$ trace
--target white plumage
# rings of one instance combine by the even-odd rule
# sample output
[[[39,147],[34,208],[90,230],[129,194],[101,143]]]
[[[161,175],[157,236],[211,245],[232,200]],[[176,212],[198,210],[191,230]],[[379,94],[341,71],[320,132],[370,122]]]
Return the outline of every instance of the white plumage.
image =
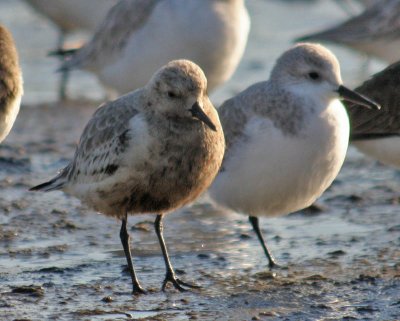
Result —
[[[239,63],[246,45],[250,22],[243,0],[122,0],[111,9],[103,24],[99,27],[92,40],[71,56],[62,66],[61,70],[86,69],[96,74],[99,79],[106,87],[114,89],[121,94],[143,86],[154,72],[161,66],[171,60],[181,58],[192,60],[204,70],[208,80],[208,89],[212,90],[230,78]]]
[[[312,204],[330,185],[337,175],[344,161],[349,139],[349,122],[345,109],[339,100],[340,95],[357,100],[366,105],[375,105],[342,86],[338,61],[332,53],[320,45],[300,44],[286,52],[279,58],[268,81],[255,84],[224,103],[219,109],[222,124],[224,129],[227,147],[222,168],[210,190],[211,197],[220,205],[250,216],[250,220],[259,238],[270,261],[270,266],[276,265],[263,240],[258,225],[258,216],[280,216],[299,210]]]

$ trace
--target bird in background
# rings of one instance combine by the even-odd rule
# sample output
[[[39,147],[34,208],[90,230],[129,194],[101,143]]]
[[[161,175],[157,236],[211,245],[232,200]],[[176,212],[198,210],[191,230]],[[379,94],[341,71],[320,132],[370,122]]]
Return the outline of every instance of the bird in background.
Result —
[[[366,98],[346,88],[342,83],[339,64],[334,54],[321,45],[305,43],[301,43],[284,52],[275,65],[268,81],[256,83],[232,98],[225,101],[218,110],[224,131],[227,146],[222,167],[209,192],[212,199],[221,206],[249,216],[249,220],[268,258],[270,268],[278,265],[268,248],[259,227],[259,217],[277,217],[308,207],[329,187],[339,172],[346,154],[349,138],[349,120],[340,99],[350,100],[362,106],[378,109],[378,105]]]
[[[335,3],[342,9],[347,13],[352,16],[356,15],[361,11],[359,10],[364,10],[378,2],[380,0],[334,0]]]
[[[18,53],[12,36],[5,26],[0,24],[0,143],[7,137],[15,121],[18,114],[23,93],[23,82],[21,69],[19,63]]]
[[[351,127],[351,133],[350,137],[351,141],[360,151],[373,158],[385,164],[400,168],[400,62],[396,62],[373,76],[355,89],[359,93],[364,94],[379,103],[383,108],[379,111],[368,109],[362,109],[355,103],[346,102],[345,105],[349,115]]]
[[[84,129],[72,161],[54,178],[31,189],[37,191],[46,191],[61,190],[76,197],[96,211],[121,220],[120,236],[132,280],[133,293],[145,293],[138,280],[132,263],[127,226],[128,215],[143,214],[156,214],[155,228],[163,254],[166,267],[166,274],[162,290],[170,281],[176,289],[182,291],[193,286],[177,278],[171,264],[163,236],[163,219],[164,215],[193,201],[208,188],[220,168],[225,148],[224,137],[218,114],[207,96],[207,81],[201,69],[192,62],[185,60],[172,61],[156,72],[146,86],[99,107]]]
[[[105,17],[108,11],[118,0],[25,0],[26,3],[36,11],[47,18],[56,26],[58,33],[57,47],[56,51],[63,50],[66,44],[66,36],[71,33],[78,31],[86,31],[93,33],[97,27]],[[67,99],[66,89],[69,76],[67,71],[62,73],[58,91],[59,99],[63,100]]]
[[[182,58],[192,60],[203,69],[208,80],[208,90],[212,91],[230,78],[241,60],[247,41],[250,25],[249,16],[243,0],[120,0],[110,11],[89,42],[77,51],[58,52],[65,55],[66,61],[60,67],[60,71],[69,71],[75,69],[83,69],[94,73],[105,87],[122,94],[145,85],[150,76],[159,68],[170,60]]]
[[[329,42],[342,45],[390,63],[394,63],[400,59],[400,0],[381,0],[368,7],[360,14],[338,25],[321,31],[300,37],[295,41]]]

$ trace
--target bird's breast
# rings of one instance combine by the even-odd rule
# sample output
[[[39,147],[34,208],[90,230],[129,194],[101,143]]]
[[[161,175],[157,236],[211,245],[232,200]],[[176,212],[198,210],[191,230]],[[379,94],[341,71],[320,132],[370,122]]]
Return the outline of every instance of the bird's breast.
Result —
[[[337,101],[321,112],[310,114],[304,119],[306,123],[299,132],[293,135],[286,134],[271,121],[267,119],[254,118],[249,121],[243,140],[230,147],[225,156],[224,169],[218,176],[211,189],[211,195],[218,203],[232,209],[246,214],[272,216],[283,215],[303,208],[314,202],[331,183],[338,173],[343,163],[348,144],[349,128],[347,115],[342,105]]]

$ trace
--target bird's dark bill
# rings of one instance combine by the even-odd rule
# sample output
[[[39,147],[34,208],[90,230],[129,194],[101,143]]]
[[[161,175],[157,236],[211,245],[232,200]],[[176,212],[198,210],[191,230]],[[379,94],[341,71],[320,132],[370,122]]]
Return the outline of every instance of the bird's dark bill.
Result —
[[[379,104],[368,98],[354,91],[349,89],[342,85],[340,85],[337,91],[342,99],[368,108],[373,109],[379,110],[381,107]]]
[[[192,114],[192,116],[198,119],[204,123],[211,129],[214,131],[216,131],[217,130],[215,125],[214,125],[210,119],[204,112],[198,103],[197,101],[192,107],[190,110]]]

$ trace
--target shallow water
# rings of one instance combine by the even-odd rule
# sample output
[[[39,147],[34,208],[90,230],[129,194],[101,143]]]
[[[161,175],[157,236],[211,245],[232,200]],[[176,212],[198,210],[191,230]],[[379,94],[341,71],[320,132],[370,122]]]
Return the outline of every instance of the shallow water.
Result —
[[[82,129],[98,103],[92,102],[79,102],[77,98],[101,98],[103,93],[90,76],[82,73],[74,75],[70,92],[74,100],[68,104],[44,103],[56,99],[56,77],[52,72],[56,67],[56,62],[41,56],[54,44],[56,34],[52,27],[28,11],[20,1],[0,1],[0,16],[16,35],[25,74],[25,92],[24,105],[12,133],[0,150],[0,320],[300,320],[394,320],[400,318],[400,259],[399,173],[392,169],[382,166],[351,149],[339,177],[319,201],[320,208],[274,219],[262,219],[261,223],[271,249],[281,264],[289,268],[270,272],[267,268],[267,262],[245,216],[222,211],[211,205],[206,197],[190,207],[169,215],[165,222],[165,236],[173,264],[182,279],[202,285],[201,290],[179,293],[171,289],[163,293],[160,288],[164,275],[164,265],[153,227],[154,218],[148,215],[130,217],[134,261],[140,281],[151,294],[132,298],[129,274],[125,270],[125,259],[119,239],[119,222],[88,210],[76,200],[58,192],[44,194],[28,192],[29,187],[50,177],[70,159]],[[274,60],[289,44],[290,39],[303,32],[347,16],[329,1],[289,2],[252,0],[247,2],[253,18],[253,29],[245,57],[233,79],[213,96],[215,101],[220,101],[253,82],[266,78]],[[357,84],[361,61],[356,54],[331,46],[343,62],[344,79]]]

